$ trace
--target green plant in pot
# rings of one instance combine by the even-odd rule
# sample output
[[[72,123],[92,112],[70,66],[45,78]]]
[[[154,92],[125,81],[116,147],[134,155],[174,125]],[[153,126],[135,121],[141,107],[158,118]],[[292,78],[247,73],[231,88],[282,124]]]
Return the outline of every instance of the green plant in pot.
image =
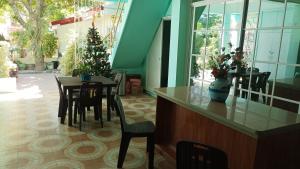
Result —
[[[82,62],[78,65],[78,66],[77,68],[80,75],[81,82],[82,81],[87,81],[91,80],[91,67],[89,65]]]

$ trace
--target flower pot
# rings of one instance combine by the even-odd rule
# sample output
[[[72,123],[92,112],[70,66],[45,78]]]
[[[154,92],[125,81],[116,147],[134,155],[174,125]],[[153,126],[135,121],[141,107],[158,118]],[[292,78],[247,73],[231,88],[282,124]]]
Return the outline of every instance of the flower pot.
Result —
[[[91,79],[91,75],[87,74],[80,74],[80,80],[83,81],[90,81]]]
[[[230,88],[230,83],[227,79],[221,78],[217,78],[216,80],[209,85],[209,94],[212,101],[223,102],[225,102],[229,94]]]

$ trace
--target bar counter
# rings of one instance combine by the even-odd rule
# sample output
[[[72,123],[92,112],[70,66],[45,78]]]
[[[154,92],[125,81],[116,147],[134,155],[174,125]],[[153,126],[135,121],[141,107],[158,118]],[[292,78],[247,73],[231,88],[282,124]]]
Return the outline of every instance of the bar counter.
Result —
[[[157,95],[156,136],[156,142],[159,148],[175,159],[176,152],[176,143],[181,140],[193,140],[216,147],[225,151],[228,157],[230,169],[300,169],[300,115],[277,108],[266,105],[230,95],[225,103],[211,102],[208,96],[208,89],[205,85],[201,87],[187,87],[161,88],[156,90]]]

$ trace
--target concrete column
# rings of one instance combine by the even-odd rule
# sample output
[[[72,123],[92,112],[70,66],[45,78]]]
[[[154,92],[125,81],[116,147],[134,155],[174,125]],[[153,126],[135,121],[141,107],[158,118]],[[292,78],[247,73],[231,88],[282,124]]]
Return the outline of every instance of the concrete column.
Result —
[[[191,4],[192,0],[172,0],[171,29],[170,48],[169,65],[169,69],[168,86],[171,87],[187,85],[188,75],[188,66],[190,46],[191,29],[192,17],[192,9]]]

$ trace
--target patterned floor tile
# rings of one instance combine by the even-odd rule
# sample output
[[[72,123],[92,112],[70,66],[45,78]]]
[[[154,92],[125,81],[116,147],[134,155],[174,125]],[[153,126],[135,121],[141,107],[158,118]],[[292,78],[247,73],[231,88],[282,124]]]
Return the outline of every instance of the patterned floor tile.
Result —
[[[108,123],[106,111],[106,99],[103,99],[103,118],[104,126],[102,129],[99,122],[94,120],[93,109],[87,113],[87,120],[84,124],[83,131],[78,131],[78,123],[73,127],[69,127],[65,124],[60,124],[60,120],[57,116],[59,97],[57,86],[53,74],[49,73],[43,73],[39,74],[20,74],[17,80],[17,93],[0,94],[0,169],[56,169],[60,168],[79,169],[111,169],[116,168],[118,157],[121,136],[120,119],[113,110],[112,115],[112,120]],[[122,101],[126,115],[126,123],[132,123],[147,120],[155,121],[155,109],[156,100],[146,95],[140,95],[138,96],[126,96],[122,97]],[[133,138],[130,143],[123,167],[127,169],[146,169],[148,164],[146,149],[146,138]],[[171,163],[158,153],[156,153],[154,163],[156,169],[173,169],[175,165]]]

